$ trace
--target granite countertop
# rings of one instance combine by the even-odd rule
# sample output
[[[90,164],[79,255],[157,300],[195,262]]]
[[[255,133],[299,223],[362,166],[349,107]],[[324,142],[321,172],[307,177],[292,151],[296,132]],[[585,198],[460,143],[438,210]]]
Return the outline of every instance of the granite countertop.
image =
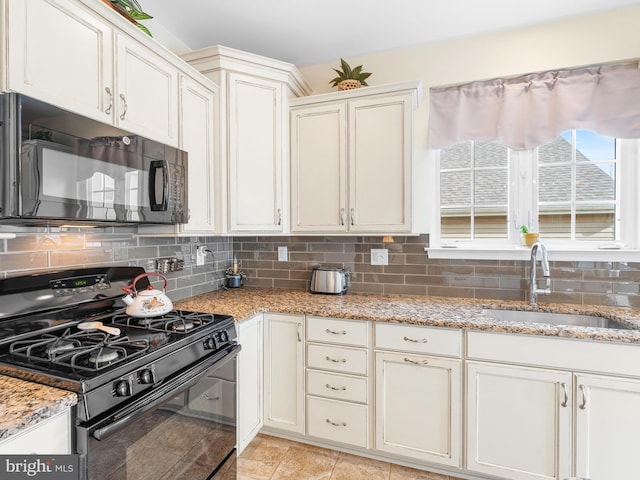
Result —
[[[524,302],[456,298],[348,293],[342,296],[312,294],[303,290],[277,289],[243,287],[235,289],[220,290],[199,295],[175,302],[177,308],[194,311],[230,314],[238,321],[266,312],[313,315],[327,317],[382,321],[440,327],[444,327],[561,337],[640,344],[640,310],[617,307],[544,303],[542,300],[536,310]],[[627,330],[604,328],[557,326],[547,324],[501,321],[490,318],[481,311],[486,308],[499,309],[532,310],[559,313],[583,314],[604,317],[636,329]]]
[[[57,414],[77,404],[77,397],[75,393],[2,375],[0,375],[0,391],[2,395],[0,399],[0,441],[5,439],[23,430]]]

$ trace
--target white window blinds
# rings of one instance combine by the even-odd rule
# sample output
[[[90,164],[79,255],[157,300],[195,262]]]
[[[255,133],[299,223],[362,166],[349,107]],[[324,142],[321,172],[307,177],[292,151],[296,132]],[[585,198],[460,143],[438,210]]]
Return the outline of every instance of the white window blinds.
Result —
[[[458,86],[430,88],[429,146],[435,150],[463,141],[473,140],[496,141],[515,150],[530,149],[550,141],[566,130],[575,129],[593,130],[602,135],[620,138],[640,138],[640,73],[638,62],[621,64],[594,66],[529,74],[517,77],[474,82]]]

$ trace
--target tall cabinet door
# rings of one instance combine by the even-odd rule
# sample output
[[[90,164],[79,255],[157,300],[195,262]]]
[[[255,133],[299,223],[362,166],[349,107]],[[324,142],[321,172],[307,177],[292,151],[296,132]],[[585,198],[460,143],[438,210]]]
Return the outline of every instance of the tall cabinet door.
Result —
[[[636,480],[640,471],[640,458],[638,454],[638,433],[640,429],[640,382],[636,380],[629,380],[609,377],[577,374],[576,379],[576,476],[595,479]]]
[[[282,83],[236,73],[229,73],[228,81],[229,167],[229,200],[230,228],[231,232],[254,231],[265,231],[282,232],[284,223],[283,198],[283,135],[284,87]]]
[[[210,233],[214,231],[214,212],[216,187],[215,182],[215,172],[216,144],[214,135],[215,129],[214,120],[216,113],[216,97],[214,92],[186,76],[181,76],[180,81],[181,100],[180,105],[180,148],[188,153],[188,196],[189,222],[181,227],[184,232],[201,232]]]
[[[363,99],[349,102],[349,151],[350,191],[349,211],[350,231],[411,232],[412,216],[411,174],[412,170],[412,98],[410,94],[387,96],[374,99]]]
[[[333,104],[295,109],[291,111],[291,207],[292,211],[291,230],[295,232],[319,231],[324,232],[346,232],[346,103]]]
[[[567,372],[471,362],[467,362],[467,468],[472,471],[514,480],[562,480],[571,476],[571,396],[572,374]]]
[[[461,360],[430,357],[422,355],[376,352],[376,449],[382,451],[445,465],[460,467],[461,463],[461,397],[462,381]]]
[[[117,70],[116,74],[117,80],[115,104],[116,124],[123,129],[134,131],[158,141],[176,146],[178,145],[178,119],[177,110],[178,88],[178,70],[160,57],[133,40],[123,35],[116,35]]]
[[[305,432],[304,388],[304,317],[296,315],[270,314],[264,314],[264,382],[264,399],[265,405],[264,426],[302,434]]]
[[[8,10],[8,63],[12,66],[8,70],[8,88],[110,124],[113,115],[112,54],[112,30],[96,16],[80,7],[78,2],[63,0],[51,1],[9,0],[7,4]]]

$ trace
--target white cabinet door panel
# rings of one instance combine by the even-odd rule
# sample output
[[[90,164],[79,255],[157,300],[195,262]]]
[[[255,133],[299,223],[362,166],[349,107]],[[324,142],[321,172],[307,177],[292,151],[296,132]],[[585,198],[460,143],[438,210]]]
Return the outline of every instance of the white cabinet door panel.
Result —
[[[637,480],[640,470],[640,463],[638,433],[640,429],[640,381],[610,377],[576,374],[576,396],[575,400],[576,414],[576,476],[594,479]]]
[[[11,0],[7,2],[9,27],[8,36],[8,88],[107,123],[112,123],[113,107],[109,110],[114,92],[112,81],[112,30],[100,19],[74,2],[65,0],[53,1]]]
[[[245,448],[258,433],[263,425],[263,318],[262,313],[252,318],[238,323],[238,342],[242,347],[237,359],[238,371],[238,392],[237,396],[238,408],[238,419],[237,446],[239,454]]]
[[[482,473],[517,480],[565,479],[570,476],[571,462],[571,396],[572,374],[568,372],[490,364],[467,362],[467,469]]]

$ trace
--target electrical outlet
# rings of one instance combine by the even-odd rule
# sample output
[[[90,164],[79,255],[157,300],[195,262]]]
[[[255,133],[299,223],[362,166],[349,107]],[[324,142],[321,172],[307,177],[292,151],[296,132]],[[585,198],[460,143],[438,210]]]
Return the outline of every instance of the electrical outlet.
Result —
[[[205,259],[206,255],[209,251],[208,247],[205,245],[201,245],[203,246],[198,246],[196,249],[196,264],[197,266],[201,266],[205,264]]]
[[[388,249],[371,249],[371,265],[388,265]]]
[[[288,250],[287,246],[279,246],[278,249],[278,261],[287,261],[288,259]]]

